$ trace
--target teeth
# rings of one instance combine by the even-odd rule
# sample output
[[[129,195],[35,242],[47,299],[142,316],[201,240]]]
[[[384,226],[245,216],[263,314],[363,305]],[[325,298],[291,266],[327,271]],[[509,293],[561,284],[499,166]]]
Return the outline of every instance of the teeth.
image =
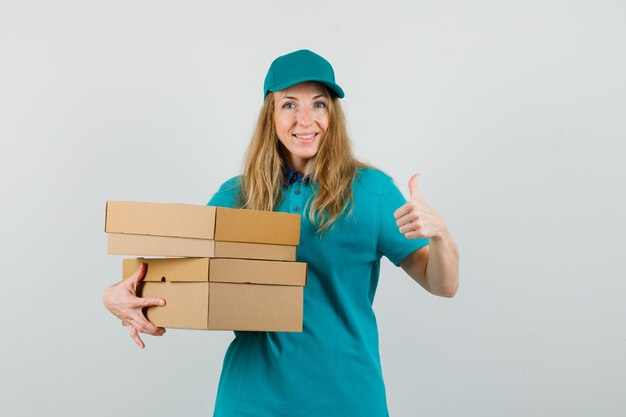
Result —
[[[295,136],[298,138],[303,139],[310,139],[314,137],[315,135],[316,134],[300,135],[296,134]]]

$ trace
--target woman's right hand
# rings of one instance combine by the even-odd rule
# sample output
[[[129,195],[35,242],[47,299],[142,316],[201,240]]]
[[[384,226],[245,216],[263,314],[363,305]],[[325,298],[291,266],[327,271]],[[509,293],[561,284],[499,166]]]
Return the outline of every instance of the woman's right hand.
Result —
[[[159,337],[165,333],[165,329],[161,327],[157,327],[149,321],[144,315],[142,309],[146,307],[155,306],[165,306],[165,300],[157,298],[145,298],[137,297],[137,284],[144,278],[147,268],[146,264],[142,263],[132,276],[120,282],[105,289],[103,296],[103,304],[109,311],[125,323],[129,329],[131,337],[142,350],[145,346],[138,333],[144,333]]]

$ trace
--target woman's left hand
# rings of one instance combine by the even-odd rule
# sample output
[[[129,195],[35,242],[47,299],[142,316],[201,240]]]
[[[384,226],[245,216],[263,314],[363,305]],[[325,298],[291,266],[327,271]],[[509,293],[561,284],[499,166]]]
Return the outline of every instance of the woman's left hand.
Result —
[[[446,232],[447,227],[443,217],[429,206],[419,190],[419,181],[421,174],[417,173],[410,178],[409,183],[409,187],[412,198],[393,213],[400,231],[407,239],[425,238],[439,238]]]

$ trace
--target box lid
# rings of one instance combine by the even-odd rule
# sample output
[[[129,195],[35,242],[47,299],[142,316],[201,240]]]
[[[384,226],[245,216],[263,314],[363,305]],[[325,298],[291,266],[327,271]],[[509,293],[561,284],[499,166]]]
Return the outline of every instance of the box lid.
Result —
[[[144,281],[149,282],[204,282],[241,283],[273,285],[302,286],[306,285],[307,264],[300,262],[274,261],[222,258],[137,258],[135,259],[123,259],[123,274],[124,278],[131,276],[143,261],[148,265]]]
[[[105,232],[146,235],[184,237],[237,242],[266,243],[286,245],[298,245],[300,236],[300,216],[296,214],[184,204],[148,203],[120,201],[108,201],[106,205],[105,224]]]
[[[302,262],[292,262],[238,259],[220,258],[214,258],[210,260],[209,275],[209,282],[216,282],[244,283],[278,285],[305,286],[306,282],[307,264]]]
[[[123,259],[123,276],[126,278],[133,274],[143,261],[147,265],[147,270],[143,281],[150,282],[208,282],[209,258],[137,258],[135,259]]]

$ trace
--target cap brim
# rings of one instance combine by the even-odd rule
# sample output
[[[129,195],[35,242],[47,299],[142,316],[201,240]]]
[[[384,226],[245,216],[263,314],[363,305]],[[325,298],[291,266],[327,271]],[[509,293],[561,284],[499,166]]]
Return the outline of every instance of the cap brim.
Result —
[[[345,94],[341,87],[336,84],[327,81],[309,77],[304,77],[304,78],[293,80],[286,82],[276,84],[268,88],[265,92],[265,97],[270,92],[274,92],[283,90],[300,83],[307,82],[317,82],[323,84],[333,91],[339,98],[344,98]]]

